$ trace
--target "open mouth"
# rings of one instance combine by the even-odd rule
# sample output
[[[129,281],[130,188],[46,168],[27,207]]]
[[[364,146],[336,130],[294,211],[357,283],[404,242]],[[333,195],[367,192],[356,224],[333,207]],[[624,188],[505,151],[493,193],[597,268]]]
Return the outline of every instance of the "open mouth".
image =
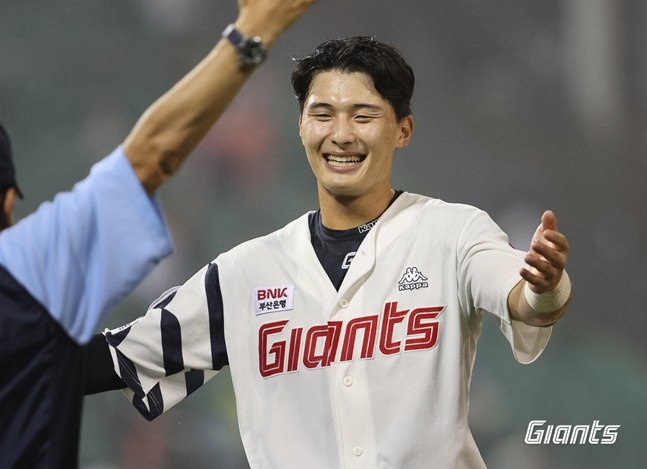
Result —
[[[363,162],[367,155],[356,154],[352,155],[341,155],[323,154],[324,157],[327,163],[333,166],[353,166]]]

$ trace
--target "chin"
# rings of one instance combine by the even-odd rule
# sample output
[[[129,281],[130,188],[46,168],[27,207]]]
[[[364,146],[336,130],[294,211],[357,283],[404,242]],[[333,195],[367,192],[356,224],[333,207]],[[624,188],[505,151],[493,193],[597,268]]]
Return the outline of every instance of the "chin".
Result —
[[[342,199],[354,199],[362,196],[364,194],[355,187],[335,186],[329,186],[325,188],[328,193],[334,197]]]

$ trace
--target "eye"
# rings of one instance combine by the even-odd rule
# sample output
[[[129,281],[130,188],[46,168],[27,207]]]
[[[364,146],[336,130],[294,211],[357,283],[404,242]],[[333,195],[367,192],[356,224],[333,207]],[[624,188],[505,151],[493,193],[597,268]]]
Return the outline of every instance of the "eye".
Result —
[[[365,123],[370,121],[372,118],[371,116],[363,115],[357,115],[356,117],[355,115],[355,120],[361,123]]]
[[[314,114],[313,116],[316,120],[321,121],[327,121],[331,119],[331,116],[328,114],[322,113],[318,113],[320,114]]]

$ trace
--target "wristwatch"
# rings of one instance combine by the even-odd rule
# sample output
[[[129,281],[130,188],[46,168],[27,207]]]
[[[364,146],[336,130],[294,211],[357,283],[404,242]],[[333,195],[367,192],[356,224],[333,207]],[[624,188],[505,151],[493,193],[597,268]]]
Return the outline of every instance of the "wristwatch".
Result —
[[[222,37],[227,38],[236,49],[238,53],[240,61],[240,68],[244,70],[260,65],[267,58],[267,51],[259,36],[250,37],[243,34],[237,30],[234,24],[229,24],[222,34]]]

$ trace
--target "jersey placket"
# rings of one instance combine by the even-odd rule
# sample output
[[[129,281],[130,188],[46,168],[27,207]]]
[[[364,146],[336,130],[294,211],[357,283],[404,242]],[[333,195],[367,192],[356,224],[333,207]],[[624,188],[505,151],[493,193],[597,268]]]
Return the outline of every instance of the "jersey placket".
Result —
[[[335,382],[330,386],[335,392],[335,401],[340,438],[340,457],[344,468],[374,467],[376,460],[376,450],[375,431],[372,417],[358,418],[358,416],[373,416],[370,388],[364,361],[361,357],[358,345],[363,341],[363,333],[358,333],[356,339],[352,359],[342,360],[343,343],[341,343],[332,366],[332,378]],[[341,286],[330,319],[334,321],[341,321],[345,324],[363,314],[362,310],[363,304],[361,290],[365,277],[373,268],[375,260],[375,231],[366,237],[353,261]]]
[[[344,468],[353,468],[374,467],[376,460],[376,446],[374,425],[372,416],[373,412],[369,385],[363,364],[355,361],[349,361],[334,364],[332,376],[334,380],[335,400],[340,439],[340,455]]]

